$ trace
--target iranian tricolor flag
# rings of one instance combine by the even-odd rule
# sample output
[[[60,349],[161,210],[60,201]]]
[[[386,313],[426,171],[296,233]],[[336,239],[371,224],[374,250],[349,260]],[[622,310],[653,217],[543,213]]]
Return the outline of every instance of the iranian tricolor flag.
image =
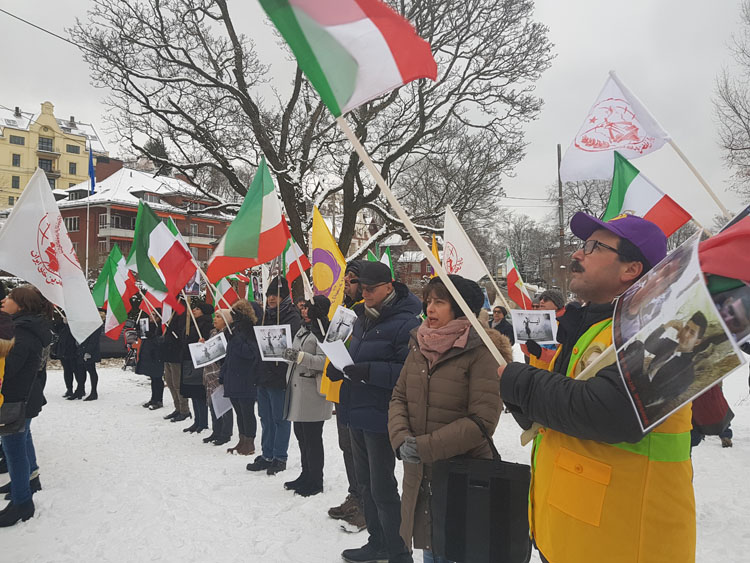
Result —
[[[532,301],[514,261],[509,251],[506,248],[506,277],[508,297],[520,307],[527,310],[532,308]]]
[[[133,274],[127,267],[126,262],[118,246],[115,243],[92,290],[92,295],[97,306],[101,308],[106,306],[105,333],[110,339],[117,340],[121,333],[131,307],[130,298],[138,292]]]
[[[364,103],[418,78],[436,79],[437,67],[428,43],[419,37],[410,23],[380,0],[259,0],[262,6],[292,50],[300,66],[332,114],[337,117]]]
[[[560,177],[564,182],[592,179],[609,179],[611,175],[615,149],[631,160],[650,153],[661,148],[670,138],[668,134],[640,101],[622,82],[613,71],[609,77],[573,141],[567,149],[560,166]]]
[[[614,156],[615,160],[611,194],[602,220],[607,221],[624,213],[632,214],[648,220],[658,225],[667,237],[671,235],[684,224],[691,220],[691,216],[673,200],[662,192],[643,175],[623,156],[615,151]]]
[[[129,268],[137,271],[140,279],[153,294],[179,311],[183,308],[176,299],[188,281],[195,275],[196,266],[192,256],[182,241],[170,229],[153,211],[146,203],[140,202],[136,223],[133,244],[127,263]]]
[[[289,232],[286,246],[282,255],[282,265],[285,276],[289,284],[290,284],[301,275],[300,268],[304,271],[310,270],[311,265],[307,257],[293,238]]]
[[[220,279],[260,264],[268,262],[279,256],[284,250],[288,237],[288,228],[282,215],[281,208],[267,164],[263,158],[236,217],[230,225],[210,258],[206,272],[210,281],[214,283]]]

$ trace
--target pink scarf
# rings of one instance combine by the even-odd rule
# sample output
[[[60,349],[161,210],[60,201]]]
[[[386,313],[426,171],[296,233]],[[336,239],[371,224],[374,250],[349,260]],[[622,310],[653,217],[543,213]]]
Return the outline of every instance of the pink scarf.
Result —
[[[442,327],[434,329],[429,327],[427,320],[423,321],[417,332],[417,339],[420,350],[427,360],[430,368],[448,351],[452,348],[464,348],[467,344],[469,332],[471,325],[469,321],[464,317],[452,320]]]

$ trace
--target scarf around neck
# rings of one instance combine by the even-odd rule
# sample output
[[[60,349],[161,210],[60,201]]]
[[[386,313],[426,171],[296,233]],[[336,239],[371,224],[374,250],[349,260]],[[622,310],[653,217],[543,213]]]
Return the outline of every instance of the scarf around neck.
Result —
[[[373,319],[378,319],[381,314],[381,310],[386,306],[390,304],[395,300],[396,296],[395,288],[384,300],[380,305],[378,309],[368,307],[367,305],[364,305],[365,314],[368,318]]]
[[[427,360],[430,368],[447,352],[453,348],[465,348],[468,341],[469,332],[471,327],[470,321],[466,317],[462,317],[457,319],[452,320],[442,327],[434,329],[429,327],[427,320],[423,321],[417,332],[417,339],[420,350]]]

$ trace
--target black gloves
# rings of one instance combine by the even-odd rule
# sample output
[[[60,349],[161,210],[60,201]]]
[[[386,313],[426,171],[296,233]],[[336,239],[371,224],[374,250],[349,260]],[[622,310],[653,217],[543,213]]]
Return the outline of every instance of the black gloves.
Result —
[[[364,383],[369,381],[369,363],[362,363],[346,366],[344,369],[344,373],[353,381],[363,382]]]
[[[344,379],[344,374],[339,370],[332,365],[334,364],[329,364],[325,373],[328,378],[332,381],[340,381]]]
[[[538,343],[533,340],[527,340],[526,344],[529,354],[535,356],[536,358],[540,358],[542,353],[542,348]]]

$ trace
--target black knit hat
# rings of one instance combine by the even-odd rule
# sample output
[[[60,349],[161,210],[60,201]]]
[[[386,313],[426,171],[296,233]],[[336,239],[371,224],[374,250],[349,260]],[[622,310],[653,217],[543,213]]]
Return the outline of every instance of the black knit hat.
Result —
[[[273,295],[279,295],[281,299],[284,299],[290,295],[289,285],[287,280],[285,277],[275,276],[270,282],[268,288],[266,292],[266,297]]]
[[[209,315],[213,314],[214,310],[214,306],[205,302],[194,302],[192,306],[193,309],[198,309],[205,315]]]
[[[565,303],[563,296],[561,292],[557,290],[545,290],[539,297],[540,300],[544,299],[545,300],[553,302],[557,310],[564,307]]]
[[[361,260],[353,260],[347,264],[345,271],[345,275],[351,273],[358,277],[360,273],[362,265],[365,261]]]
[[[367,285],[372,286],[384,283],[392,282],[393,280],[389,266],[381,262],[363,261],[358,276],[360,285]]]
[[[10,340],[14,338],[15,333],[14,326],[12,318],[9,314],[4,312],[0,312],[0,339],[5,340]]]
[[[477,315],[484,304],[484,293],[478,284],[473,281],[454,274],[449,274],[449,278],[456,287],[459,293],[467,304],[472,312]],[[456,319],[465,315],[453,298],[450,296],[451,305]],[[439,284],[444,285],[442,280],[438,277],[433,277],[428,284],[427,288],[435,284]],[[422,307],[426,313],[426,301]]]

